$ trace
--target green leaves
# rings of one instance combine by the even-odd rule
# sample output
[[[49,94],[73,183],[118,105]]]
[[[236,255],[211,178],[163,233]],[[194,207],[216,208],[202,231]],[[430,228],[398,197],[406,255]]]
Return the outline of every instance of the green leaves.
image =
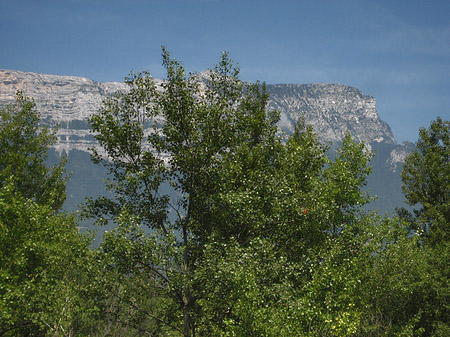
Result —
[[[64,159],[52,168],[48,168],[45,164],[48,148],[55,140],[55,134],[46,126],[39,125],[39,113],[34,110],[34,102],[19,92],[15,104],[0,109],[0,297],[0,335],[13,336],[32,336],[49,334],[58,335],[71,335],[77,323],[86,319],[85,315],[95,310],[95,305],[83,296],[89,285],[87,273],[90,266],[89,239],[79,235],[74,217],[57,213],[65,198]]]
[[[15,104],[9,105],[0,110],[0,165],[0,186],[5,186],[7,181],[14,181],[14,187],[25,196],[34,200],[41,204],[51,204],[54,210],[60,209],[65,199],[65,183],[64,172],[65,158],[60,163],[51,168],[44,166],[47,155],[48,147],[56,141],[55,133],[46,126],[39,125],[40,114],[34,109],[35,105],[31,99],[25,97],[22,93],[18,92]]]
[[[0,189],[0,258],[2,262],[0,266],[0,326],[5,329],[2,333],[11,330],[13,335],[36,334],[40,331],[68,331],[73,328],[73,323],[81,309],[80,291],[83,285],[79,280],[82,274],[83,261],[86,257],[88,241],[80,237],[73,218],[65,215],[55,215],[50,207],[46,205],[40,205],[33,201],[25,198],[15,190],[14,184],[10,183]]]
[[[418,205],[419,209],[415,211],[416,217],[416,221],[419,227],[427,236],[427,241],[431,244],[449,240],[450,211],[450,123],[439,118],[435,121],[433,121],[428,129],[422,128],[419,131],[419,139],[417,143],[417,149],[406,158],[402,173],[403,189],[409,205]]]

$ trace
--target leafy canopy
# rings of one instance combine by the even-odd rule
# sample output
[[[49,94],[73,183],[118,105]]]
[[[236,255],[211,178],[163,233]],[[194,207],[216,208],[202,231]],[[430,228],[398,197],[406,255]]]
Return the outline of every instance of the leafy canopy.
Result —
[[[450,241],[450,121],[445,121],[440,118],[433,121],[428,129],[422,127],[419,131],[419,139],[416,145],[416,150],[407,157],[402,172],[403,190],[407,199],[407,203],[412,206],[418,205],[418,209],[414,211],[416,217],[415,223],[423,232],[428,241],[433,244],[442,241]]]
[[[153,287],[164,299],[159,305],[143,309],[152,319],[151,331],[170,331],[189,336],[196,332],[212,333],[204,324],[209,302],[205,300],[211,296],[213,278],[203,276],[214,255],[204,248],[232,244],[245,249],[260,241],[276,248],[294,269],[303,264],[306,255],[319,250],[328,237],[338,235],[346,227],[357,221],[360,207],[369,200],[360,190],[370,170],[367,165],[371,155],[364,152],[362,144],[356,144],[348,135],[333,161],[327,157],[328,147],[321,144],[311,128],[300,121],[294,134],[288,137],[278,133],[277,124],[280,114],[266,109],[268,97],[264,83],[248,84],[238,80],[239,71],[225,52],[217,66],[205,74],[185,74],[182,64],[174,59],[163,49],[163,64],[167,71],[167,80],[155,82],[148,73],[132,74],[126,80],[129,90],[105,101],[99,111],[89,120],[101,148],[93,149],[93,160],[109,168],[111,175],[108,187],[115,197],[88,200],[84,210],[101,224],[111,220],[117,224],[117,228],[106,234],[102,246],[112,268],[143,285],[141,290],[150,293]],[[129,292],[123,302],[134,307],[133,295]],[[222,322],[229,313],[222,311],[216,315],[217,322]]]
[[[64,160],[52,168],[48,168],[45,164],[48,148],[55,141],[55,137],[48,127],[39,126],[39,113],[35,110],[33,101],[19,92],[15,104],[9,105],[0,110],[0,285],[0,336],[19,336],[69,335],[73,333],[75,322],[92,308],[81,299],[82,289],[87,284],[82,281],[83,269],[86,265],[88,253],[88,239],[79,235],[74,218],[65,214],[57,213],[65,198]]]

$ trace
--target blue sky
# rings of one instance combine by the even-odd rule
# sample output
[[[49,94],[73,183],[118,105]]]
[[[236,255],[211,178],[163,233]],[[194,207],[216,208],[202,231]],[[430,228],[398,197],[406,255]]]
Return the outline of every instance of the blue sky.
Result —
[[[314,0],[308,1],[270,0],[66,0],[0,0],[0,68],[63,75],[84,76],[97,81],[121,81],[131,71],[149,70],[155,77],[165,77],[161,63],[161,45],[166,46],[173,56],[182,61],[188,71],[201,71],[214,65],[224,50],[241,66],[241,79],[251,81],[260,80],[269,83],[339,83],[351,85],[376,98],[378,113],[392,128],[397,141],[416,140],[419,126],[426,126],[438,116],[450,120],[450,0],[431,1],[403,0]]]

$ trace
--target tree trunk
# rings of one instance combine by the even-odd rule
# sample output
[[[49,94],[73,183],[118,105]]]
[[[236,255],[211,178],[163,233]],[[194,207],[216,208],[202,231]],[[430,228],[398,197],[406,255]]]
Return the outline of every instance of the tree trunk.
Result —
[[[184,329],[184,336],[187,337],[191,337],[191,317],[189,311],[190,301],[188,297],[189,296],[185,296],[184,301],[183,311]]]

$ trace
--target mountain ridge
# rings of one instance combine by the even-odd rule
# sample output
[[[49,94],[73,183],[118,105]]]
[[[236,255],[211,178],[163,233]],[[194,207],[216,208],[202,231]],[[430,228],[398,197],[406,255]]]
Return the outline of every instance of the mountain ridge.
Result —
[[[383,202],[375,203],[373,207],[391,211],[403,201],[400,173],[402,165],[407,154],[412,151],[412,144],[397,144],[389,125],[381,120],[376,109],[376,101],[374,97],[365,94],[357,88],[342,84],[314,83],[310,84],[267,84],[269,96],[268,109],[277,109],[281,117],[278,125],[281,130],[288,134],[292,133],[295,121],[303,116],[306,123],[311,125],[318,135],[320,140],[326,143],[332,143],[335,148],[341,141],[347,131],[357,140],[365,143],[366,148],[377,152],[373,162],[373,174],[369,177],[367,189],[371,192],[379,195]],[[96,146],[96,142],[88,124],[88,118],[99,109],[103,99],[117,91],[127,90],[127,84],[119,82],[97,82],[84,77],[53,75],[7,70],[0,70],[0,107],[14,102],[17,90],[22,90],[25,95],[33,98],[44,122],[50,124],[58,124],[57,141],[53,149],[60,154],[64,152],[69,154],[69,168],[71,164],[71,152],[75,153],[72,158],[81,158],[85,165],[94,165],[89,163],[89,155],[75,154],[77,150],[86,153],[90,147]],[[71,184],[81,191],[84,177],[78,177],[74,169]],[[73,203],[82,201],[83,196],[73,196]],[[78,171],[81,163],[72,163]],[[162,83],[162,79],[155,79],[156,83]]]
[[[395,144],[395,139],[389,126],[379,118],[376,108],[376,101],[372,96],[364,95],[359,89],[341,84],[312,83],[314,84],[268,84],[267,88],[270,95],[268,108],[280,111],[281,117],[279,125],[281,129],[289,133],[293,131],[293,123],[303,115],[307,123],[312,125],[315,130],[323,141],[340,142],[348,130],[358,140],[368,144],[374,141]],[[72,149],[87,150],[92,140],[89,136],[89,128],[85,125],[90,115],[98,110],[103,99],[117,91],[123,91],[127,89],[126,84],[121,82],[97,82],[84,77],[68,76],[32,73],[12,70],[0,70],[0,105],[13,103],[17,90],[23,91],[25,95],[35,99],[37,109],[42,115],[44,121],[56,123],[61,127],[58,133],[58,147],[67,151]],[[78,121],[76,129],[69,127],[70,122]],[[155,79],[158,83],[164,80]]]
[[[358,89],[344,84],[326,83],[312,83],[310,84],[283,84],[267,85],[270,96],[268,107],[280,111],[281,115],[281,129],[292,132],[295,121],[304,115],[306,122],[313,126],[314,130],[318,133],[322,140],[334,142],[342,140],[348,130],[357,140],[367,144],[373,142],[385,142],[396,145],[396,141],[388,124],[379,118],[376,108],[376,101],[374,97],[364,94]]]

